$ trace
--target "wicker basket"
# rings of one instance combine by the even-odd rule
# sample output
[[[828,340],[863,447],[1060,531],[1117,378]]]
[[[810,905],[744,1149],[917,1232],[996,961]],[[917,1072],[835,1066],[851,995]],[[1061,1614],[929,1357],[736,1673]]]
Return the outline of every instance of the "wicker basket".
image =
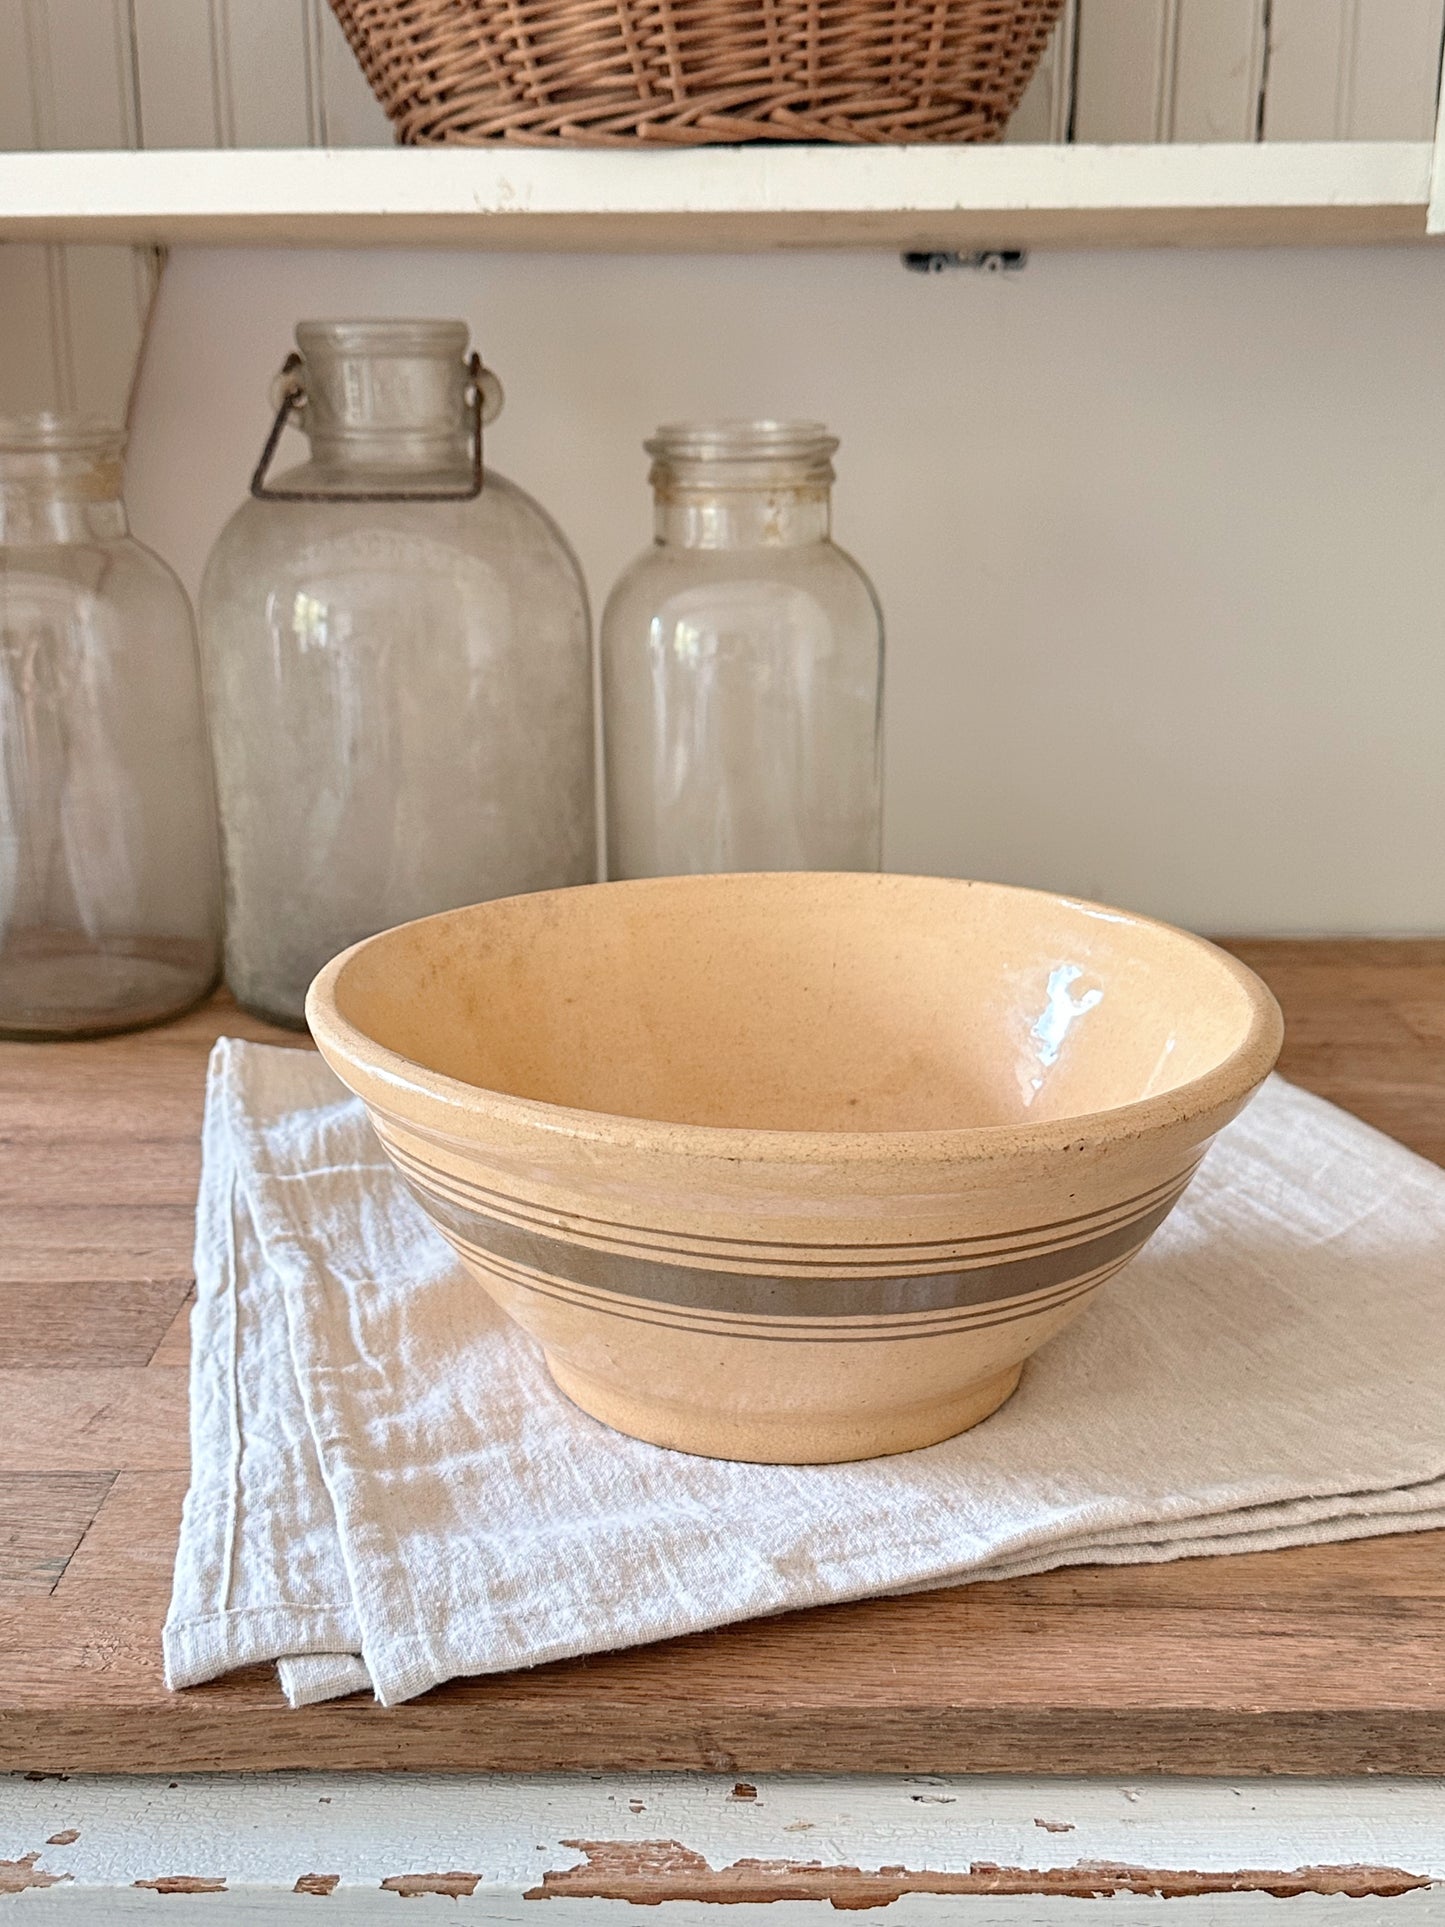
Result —
[[[372,87],[405,142],[633,147],[774,141],[881,143],[984,141],[999,138],[1045,47],[1063,0],[330,0]]]

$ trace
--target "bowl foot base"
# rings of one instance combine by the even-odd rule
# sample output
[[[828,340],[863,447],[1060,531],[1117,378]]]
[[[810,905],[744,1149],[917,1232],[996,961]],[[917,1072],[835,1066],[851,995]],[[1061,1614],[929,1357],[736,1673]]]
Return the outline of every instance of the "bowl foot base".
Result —
[[[558,1388],[583,1411],[620,1432],[652,1444],[704,1457],[763,1463],[795,1464],[843,1462],[916,1450],[949,1439],[990,1417],[1017,1388],[1023,1367],[1019,1363],[937,1401],[884,1414],[858,1415],[732,1413],[680,1406],[617,1388],[547,1355],[548,1368]]]

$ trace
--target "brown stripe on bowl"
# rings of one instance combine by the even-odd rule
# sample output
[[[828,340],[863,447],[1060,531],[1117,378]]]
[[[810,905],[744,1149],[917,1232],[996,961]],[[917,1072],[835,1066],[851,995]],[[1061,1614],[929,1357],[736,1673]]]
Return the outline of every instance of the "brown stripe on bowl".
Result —
[[[510,1224],[458,1204],[412,1171],[403,1180],[435,1224],[470,1257],[502,1260],[562,1284],[586,1286],[595,1293],[675,1307],[765,1317],[828,1321],[842,1317],[885,1316],[943,1310],[1021,1298],[1071,1281],[1133,1255],[1168,1214],[1184,1184],[1180,1182],[1159,1204],[1100,1236],[1063,1247],[964,1268],[888,1276],[795,1276],[748,1273],[624,1254]]]

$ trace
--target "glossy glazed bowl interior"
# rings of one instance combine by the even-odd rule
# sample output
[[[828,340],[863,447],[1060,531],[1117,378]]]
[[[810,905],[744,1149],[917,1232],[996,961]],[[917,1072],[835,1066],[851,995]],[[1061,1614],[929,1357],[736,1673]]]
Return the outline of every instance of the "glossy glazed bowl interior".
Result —
[[[342,1079],[361,1094],[404,1177],[485,1284],[541,1341],[558,1382],[587,1410],[654,1441],[738,1457],[834,1458],[907,1447],[961,1428],[1008,1395],[1022,1362],[1161,1221],[1215,1133],[1270,1070],[1282,1035],[1274,999],[1249,971],[1215,947],[1162,924],[1064,897],[950,879],[790,874],[664,879],[537,893],[431,917],[356,945],[319,976],[307,1008],[318,1043]]]

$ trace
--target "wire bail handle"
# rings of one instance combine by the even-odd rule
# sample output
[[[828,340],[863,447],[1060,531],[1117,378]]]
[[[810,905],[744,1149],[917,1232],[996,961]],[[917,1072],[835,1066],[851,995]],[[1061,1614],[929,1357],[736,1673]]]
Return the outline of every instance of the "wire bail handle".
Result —
[[[315,491],[268,486],[265,479],[283,434],[293,416],[300,416],[306,405],[303,356],[294,351],[289,354],[271,389],[278,410],[250,483],[250,495],[259,500],[313,502],[358,501],[372,502],[463,501],[474,499],[483,491],[482,428],[496,419],[505,400],[499,378],[483,365],[479,353],[473,352],[467,360],[467,400],[471,423],[471,470],[469,486],[454,490],[395,490]]]

